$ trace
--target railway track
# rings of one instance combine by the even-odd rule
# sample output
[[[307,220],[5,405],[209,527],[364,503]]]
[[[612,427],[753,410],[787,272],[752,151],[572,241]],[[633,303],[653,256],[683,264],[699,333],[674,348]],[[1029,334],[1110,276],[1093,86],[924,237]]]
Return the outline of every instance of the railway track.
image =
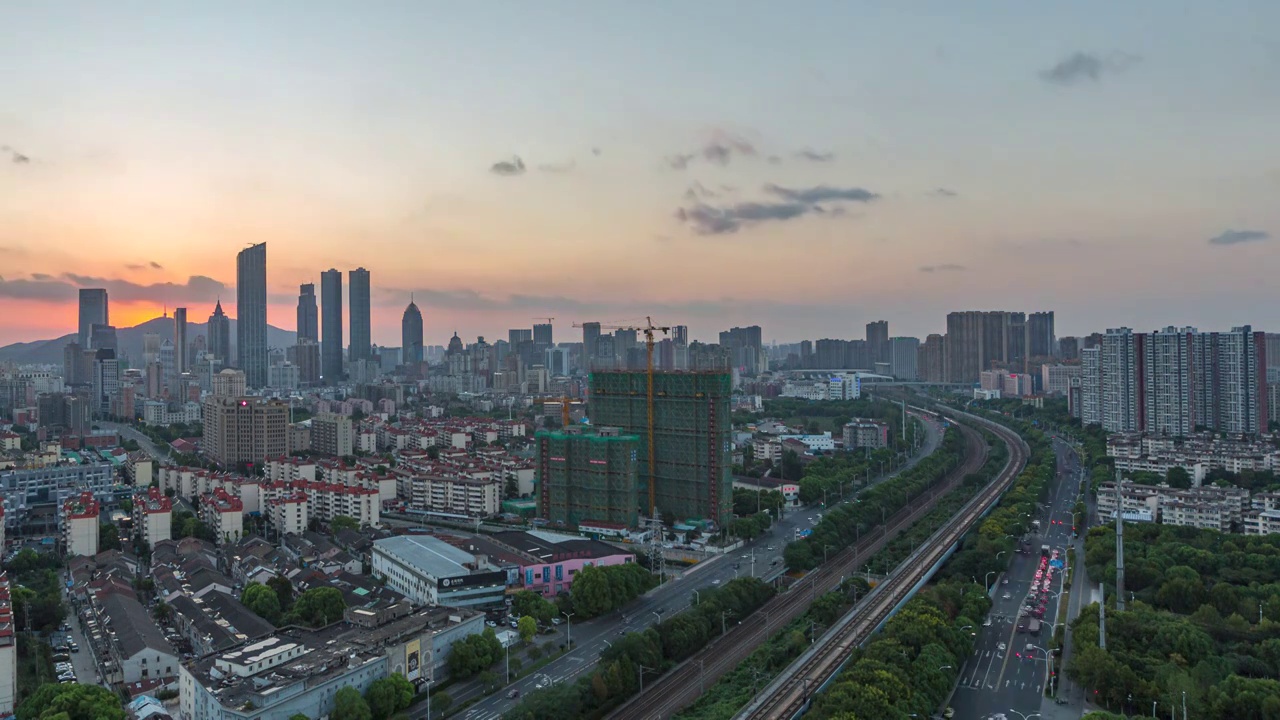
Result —
[[[889,518],[887,522],[807,575],[787,592],[777,595],[743,622],[722,635],[693,657],[683,662],[610,715],[615,720],[665,720],[694,702],[708,686],[735,667],[775,632],[802,614],[817,596],[837,587],[844,577],[859,569],[859,560],[877,552],[890,540],[933,508],[938,499],[960,483],[966,475],[978,471],[986,461],[988,447],[980,433],[970,427],[956,424],[955,428],[965,435],[967,448],[964,462],[952,471],[934,488],[920,496]],[[868,601],[878,592],[878,588],[868,595]]]
[[[943,414],[960,415],[991,430],[1009,447],[1009,460],[999,476],[985,488],[918,550],[900,565],[893,575],[839,622],[798,660],[799,664],[775,680],[742,711],[734,718],[779,720],[795,718],[806,708],[814,693],[838,673],[851,654],[875,632],[961,537],[971,529],[1009,486],[1025,464],[1029,450],[1017,434],[1001,425],[965,413],[949,412]]]

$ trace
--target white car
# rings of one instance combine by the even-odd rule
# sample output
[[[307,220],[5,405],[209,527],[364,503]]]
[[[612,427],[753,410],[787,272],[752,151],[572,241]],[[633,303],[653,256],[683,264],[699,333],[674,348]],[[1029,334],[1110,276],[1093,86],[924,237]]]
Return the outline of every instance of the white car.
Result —
[[[998,650],[1001,651],[1006,651],[1007,647],[1006,643],[1001,642],[998,646]]]
[[[720,579],[716,579],[712,581],[712,585],[717,586],[721,584],[721,580]]]

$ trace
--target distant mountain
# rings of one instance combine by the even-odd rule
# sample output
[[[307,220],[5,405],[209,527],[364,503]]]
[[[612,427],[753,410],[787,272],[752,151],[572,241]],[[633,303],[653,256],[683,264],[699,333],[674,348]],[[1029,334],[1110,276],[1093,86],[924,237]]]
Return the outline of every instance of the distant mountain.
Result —
[[[76,340],[76,334],[72,333],[55,339],[13,344],[0,348],[0,361],[10,361],[20,364],[62,364],[65,345]],[[173,317],[160,317],[129,328],[116,328],[119,354],[128,358],[134,368],[142,365],[144,334],[157,332],[162,342],[167,339],[172,341],[174,336]],[[296,344],[296,333],[268,325],[268,345],[274,348],[284,348]],[[205,335],[207,340],[207,324],[188,321],[187,330],[188,342],[193,342],[198,335]],[[237,320],[231,318],[231,338],[234,352]]]

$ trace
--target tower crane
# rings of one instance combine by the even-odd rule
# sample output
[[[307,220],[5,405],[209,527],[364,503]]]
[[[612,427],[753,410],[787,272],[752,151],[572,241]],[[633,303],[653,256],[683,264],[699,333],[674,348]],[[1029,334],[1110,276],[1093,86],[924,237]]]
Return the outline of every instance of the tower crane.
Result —
[[[544,320],[547,324],[551,324],[555,317],[535,317],[531,319],[538,320]]]
[[[543,404],[557,402],[561,404],[562,424],[562,429],[567,429],[570,425],[570,404],[575,399],[563,395],[559,397],[554,397],[540,398],[533,401],[536,403]]]
[[[645,326],[599,325],[600,330],[622,330],[643,333],[645,337],[647,385],[647,452],[649,476],[649,516],[654,518],[655,506],[655,458],[654,435],[654,371],[653,356],[656,333],[669,334],[671,329],[667,326],[654,326],[651,317],[646,317]],[[575,322],[573,328],[583,328],[584,324]]]

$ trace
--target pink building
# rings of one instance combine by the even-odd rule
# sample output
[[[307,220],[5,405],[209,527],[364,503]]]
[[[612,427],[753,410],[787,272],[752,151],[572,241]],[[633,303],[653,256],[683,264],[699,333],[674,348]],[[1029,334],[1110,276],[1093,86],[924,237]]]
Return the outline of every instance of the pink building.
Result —
[[[602,542],[569,536],[554,535],[550,533],[517,531],[494,534],[492,540],[515,551],[522,560],[517,586],[550,598],[569,590],[576,575],[586,566],[612,566],[635,562],[635,556]]]

